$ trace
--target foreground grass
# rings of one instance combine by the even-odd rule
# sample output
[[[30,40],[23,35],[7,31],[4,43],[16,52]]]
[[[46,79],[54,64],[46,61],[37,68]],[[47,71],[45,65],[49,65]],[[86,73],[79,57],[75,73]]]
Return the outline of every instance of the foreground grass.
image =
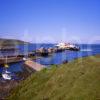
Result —
[[[20,84],[17,88],[13,90],[11,96],[8,98],[11,100],[100,100],[100,64],[99,60],[100,56],[99,55],[97,56],[93,56],[96,58],[90,57],[86,57],[82,59],[83,58],[78,59],[67,64],[59,65],[61,66],[57,68],[54,66],[50,69],[45,69],[40,72],[37,72],[31,76],[26,80]]]

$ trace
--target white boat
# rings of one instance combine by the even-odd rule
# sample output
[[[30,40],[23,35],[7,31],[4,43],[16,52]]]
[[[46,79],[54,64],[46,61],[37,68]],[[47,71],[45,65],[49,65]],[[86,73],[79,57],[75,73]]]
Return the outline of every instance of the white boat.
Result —
[[[55,45],[55,47],[62,48],[66,48],[67,46],[67,44],[65,43],[57,43],[59,44]]]
[[[24,57],[23,56],[23,60],[26,61],[28,59]]]
[[[75,50],[79,50],[80,49],[79,46],[74,45],[76,44],[66,43],[60,43],[54,46],[58,47],[56,48],[66,49]]]
[[[6,70],[2,72],[2,77],[6,80],[11,80],[12,79],[11,74],[9,71]]]
[[[5,73],[11,74],[10,73],[12,72],[10,72],[6,70],[5,69]]]
[[[71,47],[75,47],[75,45],[74,44],[66,43],[60,43],[54,46],[57,46],[55,47],[64,48]]]
[[[67,44],[65,43],[59,43],[56,45],[55,46],[59,47],[64,46]]]

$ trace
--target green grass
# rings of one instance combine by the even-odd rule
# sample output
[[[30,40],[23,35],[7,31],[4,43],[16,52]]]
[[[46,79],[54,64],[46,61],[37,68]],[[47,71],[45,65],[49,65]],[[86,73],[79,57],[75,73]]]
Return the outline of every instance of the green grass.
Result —
[[[17,88],[12,91],[12,93],[9,98],[11,100],[100,100],[100,64],[99,60],[100,56],[98,55],[99,56],[94,56],[81,58],[73,61],[67,64],[60,65],[60,67],[57,67],[53,66],[53,67],[49,69],[45,69],[40,72],[36,72],[36,73],[32,75],[18,86]]]

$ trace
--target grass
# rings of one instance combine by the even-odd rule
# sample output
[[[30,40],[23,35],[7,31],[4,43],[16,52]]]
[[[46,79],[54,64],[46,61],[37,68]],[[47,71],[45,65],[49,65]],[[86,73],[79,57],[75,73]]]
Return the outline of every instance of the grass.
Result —
[[[99,61],[100,55],[96,56],[94,56],[81,58],[73,61],[67,64],[63,64],[58,67],[54,66],[49,69],[45,69],[32,75],[18,86],[17,88],[13,90],[9,98],[7,99],[12,100],[100,100],[100,63]]]

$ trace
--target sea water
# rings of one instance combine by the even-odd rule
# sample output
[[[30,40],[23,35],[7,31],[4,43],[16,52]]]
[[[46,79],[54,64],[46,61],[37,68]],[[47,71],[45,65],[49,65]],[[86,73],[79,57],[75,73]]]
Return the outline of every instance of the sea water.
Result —
[[[54,53],[50,56],[46,57],[42,57],[36,60],[35,61],[39,63],[47,66],[48,67],[53,64],[60,64],[64,62],[65,61],[69,61],[69,62],[75,59],[82,57],[90,56],[93,55],[100,54],[100,44],[82,44],[78,45],[80,46],[80,51],[71,51],[67,50],[63,52],[55,53]],[[26,53],[27,51],[29,52],[33,51],[42,47],[46,48],[53,47],[56,45],[54,44],[29,44],[27,45],[18,45],[17,47],[19,50],[18,54],[19,53]],[[19,63],[15,63],[8,65],[11,66],[7,69],[11,72],[18,72],[23,70],[23,62],[17,62]],[[4,67],[0,66],[0,72],[2,72],[3,68]],[[15,56],[15,53],[14,54]]]

